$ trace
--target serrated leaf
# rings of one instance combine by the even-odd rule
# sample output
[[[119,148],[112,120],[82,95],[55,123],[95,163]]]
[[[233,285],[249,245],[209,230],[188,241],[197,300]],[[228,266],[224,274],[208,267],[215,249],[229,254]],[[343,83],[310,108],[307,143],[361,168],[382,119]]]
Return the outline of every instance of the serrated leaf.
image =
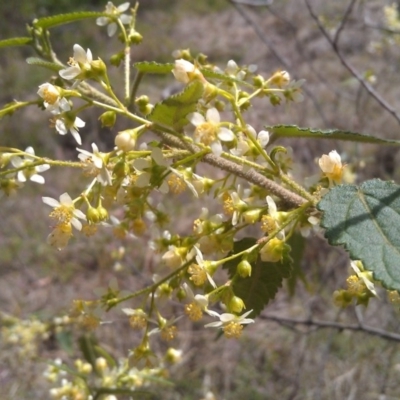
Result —
[[[278,125],[276,126],[266,126],[265,129],[279,137],[311,138],[344,140],[348,141],[379,144],[394,145],[400,145],[400,141],[385,139],[364,134],[333,129],[327,130],[322,130],[310,128],[304,128],[293,125]]]
[[[34,65],[43,67],[57,72],[63,68],[65,68],[64,67],[58,64],[52,62],[46,61],[42,59],[35,57],[30,57],[26,59],[26,62],[30,65]]]
[[[202,83],[198,81],[193,81],[185,87],[184,91],[172,96],[161,102],[154,105],[152,112],[146,117],[151,121],[161,125],[170,126],[178,130],[188,123],[186,116],[190,113],[196,111],[196,106],[198,101],[202,96],[204,88]]]
[[[33,22],[33,26],[36,28],[48,29],[56,26],[91,18],[95,18],[105,16],[109,16],[103,12],[88,12],[76,12],[46,17],[37,19]]]
[[[255,262],[251,262],[252,268],[252,272],[250,277],[236,279],[233,284],[233,290],[236,296],[240,297],[244,302],[247,310],[254,310],[250,317],[255,317],[260,314],[270,300],[274,299],[278,290],[282,285],[283,279],[290,277],[292,266],[292,259],[287,255],[282,262],[262,262],[259,256]],[[234,243],[233,254],[243,251],[253,246],[256,242],[255,238],[244,238]],[[235,275],[238,262],[237,260],[233,260],[224,264],[223,268],[228,270],[228,273],[231,279]]]
[[[165,64],[161,64],[154,62],[138,62],[133,64],[133,65],[139,72],[153,74],[165,74],[169,73],[173,70],[174,66],[175,65],[171,63]]]
[[[378,179],[363,182],[360,186],[352,185],[342,185],[335,187],[328,192],[317,205],[318,209],[324,212],[321,222],[322,227],[326,229],[325,235],[331,245],[343,245],[349,253],[352,260],[361,260],[366,269],[373,272],[375,279],[381,282],[388,289],[400,291],[400,186],[392,182],[385,182]]]
[[[0,48],[9,47],[13,47],[18,46],[27,45],[32,43],[32,38],[28,37],[17,37],[13,38],[1,40],[0,41]]]
[[[306,279],[302,269],[301,268],[301,262],[302,260],[306,242],[305,238],[299,233],[294,233],[286,243],[291,247],[291,256],[293,260],[291,276],[288,278],[287,283],[289,294],[292,298],[294,296],[295,292],[296,285],[298,280],[301,280],[306,286]]]
[[[201,71],[204,77],[208,79],[215,79],[220,81],[231,82],[239,83],[242,85],[250,86],[254,86],[247,82],[223,73],[204,68],[200,68]]]

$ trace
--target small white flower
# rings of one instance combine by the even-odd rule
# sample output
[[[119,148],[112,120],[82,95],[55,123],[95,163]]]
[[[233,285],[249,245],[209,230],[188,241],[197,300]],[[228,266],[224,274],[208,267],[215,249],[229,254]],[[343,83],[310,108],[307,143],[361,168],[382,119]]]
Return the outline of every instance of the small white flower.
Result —
[[[46,109],[54,114],[57,114],[66,111],[70,111],[71,107],[67,99],[61,96],[61,89],[49,83],[45,83],[39,86],[38,95],[44,99],[44,105]]]
[[[365,270],[363,265],[361,261],[357,260],[358,261],[351,261],[351,264],[350,262],[351,267],[355,272],[358,277],[363,281],[369,291],[375,296],[377,296],[377,293],[374,286],[372,272],[368,271]]]
[[[172,72],[177,81],[186,84],[196,79],[199,79],[205,83],[205,79],[201,72],[195,65],[188,61],[183,59],[179,59],[175,61],[174,67]]]
[[[59,74],[63,79],[70,80],[78,78],[81,73],[90,70],[93,59],[90,49],[84,50],[80,45],[76,44],[73,47],[74,51],[74,55],[72,59],[71,58],[68,64],[71,66],[59,71]]]
[[[50,165],[46,164],[30,167],[28,165],[35,161],[35,154],[34,150],[31,146],[25,149],[26,154],[23,158],[16,156],[11,158],[11,163],[15,168],[19,168],[24,166],[27,167],[23,170],[18,171],[17,178],[19,182],[26,182],[27,179],[40,184],[45,184],[45,178],[38,174],[49,169]]]
[[[318,161],[320,167],[323,173],[331,180],[338,183],[341,181],[343,173],[344,166],[342,164],[340,155],[338,154],[336,150],[332,150],[328,155],[324,154]]]
[[[133,164],[134,167],[140,174],[134,184],[138,187],[145,187],[150,185],[152,176],[152,171],[153,163],[167,168],[168,166],[167,162],[162,153],[161,149],[157,147],[153,147],[151,154],[151,159],[146,159],[140,158],[135,160]],[[164,179],[158,190],[163,193],[168,193],[169,187],[167,181]]]
[[[112,185],[112,180],[110,172],[105,165],[102,153],[100,153],[98,148],[96,144],[92,142],[92,148],[93,152],[91,153],[83,149],[76,148],[81,154],[78,155],[78,157],[82,162],[86,163],[88,171],[90,175],[96,175],[96,180],[104,186]]]
[[[77,128],[81,128],[85,126],[85,122],[83,120],[76,116],[72,118],[64,113],[57,117],[55,123],[55,127],[60,135],[66,135],[69,131],[72,135],[78,144],[81,145],[82,141]]]
[[[220,327],[225,325],[233,321],[238,323],[242,325],[252,323],[254,323],[254,320],[249,318],[245,318],[250,314],[251,314],[253,310],[248,311],[242,315],[240,316],[235,315],[230,313],[224,313],[220,314],[214,311],[209,310],[208,314],[214,317],[219,318],[220,321],[210,323],[204,326],[207,327]]]
[[[109,1],[105,8],[105,12],[111,16],[119,19],[123,25],[128,25],[131,23],[132,17],[122,13],[129,9],[131,3],[126,2],[116,7],[113,3]],[[109,17],[98,17],[95,23],[99,26],[107,26],[107,32],[109,37],[113,36],[116,33],[118,26],[114,19]]]
[[[304,95],[302,94],[301,87],[305,82],[305,81],[306,80],[302,79],[301,80],[295,81],[290,82],[286,87],[284,93],[285,98],[289,101],[298,102],[302,102],[304,99]]]
[[[211,108],[207,110],[205,117],[198,112],[190,113],[187,117],[192,124],[196,127],[194,135],[195,141],[209,146],[214,154],[219,156],[223,152],[221,141],[226,142],[234,141],[235,136],[231,130],[220,125],[220,116],[218,110],[215,108]]]
[[[78,219],[86,220],[85,214],[80,210],[75,208],[75,206],[69,194],[68,193],[64,193],[59,197],[59,201],[53,198],[49,197],[42,197],[42,201],[46,204],[54,208],[53,212],[49,216],[57,221],[61,225],[66,225],[71,224],[78,230],[82,230],[82,224]]]

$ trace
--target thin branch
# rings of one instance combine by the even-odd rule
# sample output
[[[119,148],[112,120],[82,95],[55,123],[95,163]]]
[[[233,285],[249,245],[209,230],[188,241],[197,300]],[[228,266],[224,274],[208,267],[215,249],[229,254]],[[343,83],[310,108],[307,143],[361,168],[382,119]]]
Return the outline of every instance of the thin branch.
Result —
[[[335,46],[338,46],[340,34],[342,33],[355,4],[357,0],[351,0],[341,20],[340,24],[335,33],[335,35],[333,39],[333,44],[334,42]]]
[[[344,57],[340,51],[338,46],[330,36],[321,23],[318,17],[314,12],[308,0],[304,0],[311,16],[316,23],[319,29],[324,36],[332,47],[335,53],[344,67],[352,74],[372,97],[388,112],[394,117],[400,125],[400,116],[375,90],[365,81],[361,75]]]
[[[280,198],[287,204],[297,207],[303,205],[307,200],[300,196],[284,188],[278,184],[252,169],[248,170],[243,169],[243,167],[233,162],[214,155],[211,153],[203,155],[201,161],[212,165],[218,167],[218,168],[231,173],[267,190]],[[200,151],[197,146],[182,142],[179,138],[170,134],[156,131],[153,131],[159,136],[160,136],[165,143],[176,148],[187,149],[194,154]]]
[[[269,50],[274,56],[285,68],[285,69],[290,70],[291,68],[290,64],[285,60],[281,56],[259,27],[258,24],[255,24],[245,10],[241,5],[237,4],[238,2],[234,0],[228,0],[236,9],[245,21],[251,26],[255,33],[261,41],[261,42],[265,44]],[[312,101],[314,106],[321,118],[324,124],[328,125],[328,121],[324,114],[322,109],[319,104],[319,102],[311,91],[304,87],[302,89]],[[297,79],[299,78],[296,75],[292,75]]]
[[[370,335],[377,336],[383,339],[400,342],[400,334],[395,333],[384,330],[360,323],[358,324],[346,324],[337,322],[329,321],[325,321],[309,318],[311,319],[302,319],[294,318],[282,317],[271,315],[260,315],[259,318],[270,321],[274,321],[281,325],[287,325],[291,327],[297,325],[301,325],[318,328],[328,328],[340,330],[349,330],[354,331],[363,332]]]

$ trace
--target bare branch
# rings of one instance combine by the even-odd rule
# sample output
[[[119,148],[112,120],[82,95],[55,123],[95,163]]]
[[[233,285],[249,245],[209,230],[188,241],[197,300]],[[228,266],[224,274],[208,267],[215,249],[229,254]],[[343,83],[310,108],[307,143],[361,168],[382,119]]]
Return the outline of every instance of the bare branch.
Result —
[[[360,323],[358,324],[346,324],[337,322],[317,320],[312,318],[308,319],[302,319],[283,317],[271,315],[260,315],[259,318],[270,321],[273,321],[281,325],[286,326],[293,327],[297,325],[301,325],[318,328],[329,328],[339,330],[349,330],[354,331],[363,332],[370,335],[377,336],[383,339],[400,342],[400,334],[395,333],[384,330]]]
[[[285,69],[290,70],[291,68],[290,64],[284,59],[281,56],[276,50],[272,43],[268,39],[267,37],[262,31],[257,24],[253,21],[245,10],[241,5],[237,4],[238,2],[234,0],[228,0],[236,9],[242,17],[253,29],[255,33],[259,38],[267,47],[274,56],[285,68]],[[319,104],[319,102],[311,91],[304,87],[302,89],[312,101],[314,106],[321,118],[324,123],[328,126],[328,121],[322,109]],[[296,78],[294,79],[300,79],[296,75],[292,75]],[[286,24],[288,22],[285,20]],[[292,28],[294,26],[290,25]]]
[[[393,107],[386,102],[363,78],[361,74],[347,61],[340,51],[338,46],[336,42],[330,37],[328,33],[319,20],[318,16],[314,12],[308,0],[304,0],[311,16],[316,23],[319,29],[324,36],[328,41],[332,47],[335,53],[344,67],[356,78],[365,89],[382,107],[394,117],[400,125],[400,115],[395,111]]]
[[[336,31],[335,35],[333,39],[333,44],[334,42],[335,46],[338,46],[339,40],[340,35],[344,28],[346,24],[354,6],[357,0],[351,0],[342,18],[339,26]]]
[[[265,189],[282,199],[287,204],[297,207],[302,205],[308,201],[300,196],[284,188],[275,182],[269,179],[252,169],[248,170],[242,168],[242,166],[230,161],[217,156],[209,152],[202,157],[202,161],[231,173]],[[160,136],[165,143],[176,148],[186,149],[195,154],[200,151],[197,146],[182,142],[179,138],[171,134],[154,131],[159,136]]]

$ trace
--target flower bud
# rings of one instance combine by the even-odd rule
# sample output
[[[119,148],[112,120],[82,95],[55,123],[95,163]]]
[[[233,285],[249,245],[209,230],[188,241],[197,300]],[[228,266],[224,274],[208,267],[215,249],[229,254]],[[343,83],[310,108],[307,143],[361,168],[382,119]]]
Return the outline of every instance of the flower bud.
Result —
[[[240,277],[245,278],[251,276],[252,268],[251,264],[246,260],[243,260],[238,264],[237,269],[237,273],[238,273]]]
[[[242,311],[245,307],[245,305],[242,299],[236,296],[234,296],[230,299],[228,307],[231,312],[238,314],[242,312]]]
[[[120,52],[115,54],[111,56],[110,61],[111,65],[113,65],[117,67],[120,65],[124,58],[124,52],[122,51]]]
[[[108,212],[106,208],[102,206],[100,206],[97,208],[100,220],[101,221],[103,221],[108,220],[109,216]]]
[[[98,77],[104,76],[106,74],[107,70],[106,64],[100,59],[96,60],[93,60],[90,64],[92,73]]]
[[[121,150],[125,152],[131,151],[135,149],[137,134],[137,130],[135,129],[130,129],[123,131],[119,132],[115,138],[115,144],[119,150]]]
[[[106,127],[111,128],[113,127],[116,121],[116,113],[113,111],[106,111],[99,117],[102,127]]]
[[[101,221],[100,215],[98,209],[97,209],[93,207],[89,207],[86,213],[86,217],[88,222],[93,223],[97,223]]]
[[[137,45],[141,43],[143,39],[143,37],[139,32],[135,31],[134,32],[129,34],[129,38],[130,43],[135,44]]]
[[[103,357],[98,357],[95,361],[95,366],[97,371],[102,372],[104,372],[107,367],[108,367],[106,359]]]

